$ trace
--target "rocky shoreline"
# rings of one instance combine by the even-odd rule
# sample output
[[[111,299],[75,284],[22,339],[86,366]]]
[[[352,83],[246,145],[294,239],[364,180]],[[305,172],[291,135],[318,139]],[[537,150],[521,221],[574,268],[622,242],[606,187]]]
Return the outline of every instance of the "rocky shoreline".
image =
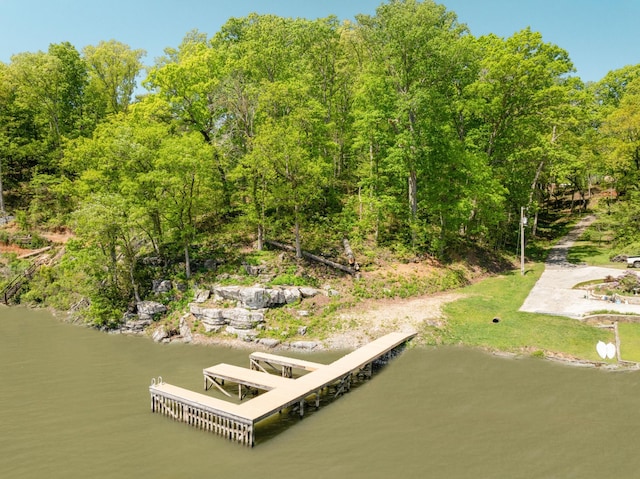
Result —
[[[178,327],[172,328],[163,323],[158,324],[157,320],[167,312],[167,306],[157,301],[143,301],[136,304],[136,310],[126,314],[122,326],[113,332],[124,334],[147,334],[156,342],[177,342],[218,344],[257,345],[267,348],[274,348],[308,350],[325,349],[323,342],[311,340],[301,340],[284,342],[274,338],[260,338],[260,332],[266,328],[265,315],[268,309],[298,303],[304,299],[320,295],[330,296],[338,293],[329,288],[322,289],[307,287],[268,287],[259,284],[251,286],[224,286],[200,287],[195,292],[193,301],[188,305],[188,312],[180,317]],[[153,292],[157,294],[169,293],[176,287],[169,281],[155,282]],[[307,327],[302,326],[297,329],[297,336],[305,336]],[[301,309],[296,312],[301,317],[308,316],[308,311]],[[210,334],[223,333],[219,338]]]

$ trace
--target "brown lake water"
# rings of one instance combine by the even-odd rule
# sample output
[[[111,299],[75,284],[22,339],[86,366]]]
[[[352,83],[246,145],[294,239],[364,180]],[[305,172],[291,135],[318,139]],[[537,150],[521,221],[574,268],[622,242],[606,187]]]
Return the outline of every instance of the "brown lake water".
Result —
[[[211,477],[298,478],[590,478],[633,478],[640,477],[640,373],[580,369],[536,359],[507,359],[464,348],[410,348],[366,382],[300,421],[286,414],[260,426],[256,448],[249,449],[151,412],[148,389],[152,377],[162,376],[166,382],[202,391],[202,368],[222,362],[247,366],[249,350],[174,344],[156,344],[145,338],[111,335],[60,322],[44,312],[0,307],[0,478],[207,478]],[[330,362],[341,354],[327,353],[308,356],[313,361]]]

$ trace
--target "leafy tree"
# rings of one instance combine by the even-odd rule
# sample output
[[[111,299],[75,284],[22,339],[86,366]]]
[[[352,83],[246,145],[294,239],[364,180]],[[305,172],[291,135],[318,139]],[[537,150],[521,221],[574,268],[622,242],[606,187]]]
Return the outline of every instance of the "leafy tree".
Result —
[[[115,193],[108,194],[97,193],[85,199],[75,214],[74,229],[82,240],[86,248],[95,249],[101,253],[99,263],[86,266],[105,269],[107,274],[103,279],[106,283],[107,297],[111,296],[113,302],[121,303],[132,295],[137,303],[141,301],[140,288],[137,276],[137,262],[143,243],[134,209],[122,195]]]
[[[321,106],[308,98],[305,83],[292,81],[286,82],[277,82],[270,85],[269,91],[265,93],[265,109],[272,114],[264,121],[254,140],[255,155],[259,158],[261,164],[265,165],[272,182],[268,187],[274,202],[273,206],[280,212],[290,214],[292,219],[297,257],[302,257],[301,238],[302,211],[312,212],[314,203],[322,198],[322,192],[328,178],[327,160],[321,155],[320,148],[324,134],[324,125]]]
[[[35,126],[43,137],[48,137],[50,142],[57,148],[60,144],[63,132],[63,125],[64,99],[59,92],[66,87],[62,62],[59,57],[41,52],[37,53],[21,53],[12,57],[11,72],[16,87],[15,94],[16,106],[32,113]]]
[[[136,86],[136,79],[143,67],[141,60],[145,53],[142,49],[132,49],[127,45],[114,40],[100,42],[95,46],[88,46],[84,48],[83,55],[89,70],[89,90],[94,97],[97,109],[106,114],[125,112],[132,100],[132,96]]]
[[[80,54],[69,42],[49,45],[48,54],[59,59],[62,79],[58,87],[61,130],[62,135],[67,138],[74,138],[81,135],[87,136],[91,133],[95,124],[89,114],[86,98],[86,91],[88,84],[88,75],[87,66]]]
[[[605,118],[601,130],[608,140],[607,144],[609,153],[607,162],[610,174],[614,176],[619,193],[623,193],[630,189],[636,189],[640,178],[640,76],[630,82],[619,102],[619,106]]]
[[[481,52],[480,76],[474,83],[466,88],[466,131],[465,140],[468,148],[486,155],[490,167],[508,193],[506,204],[511,206],[512,210],[508,212],[512,222],[518,219],[520,206],[531,206],[534,192],[541,176],[551,165],[556,149],[557,132],[561,126],[563,109],[567,103],[567,89],[563,84],[563,79],[573,68],[566,52],[555,45],[543,42],[540,34],[527,28],[507,39],[502,39],[492,34],[478,39]],[[506,230],[515,231],[510,224]]]
[[[185,266],[185,275],[188,280],[191,276],[190,248],[198,232],[198,220],[205,214],[210,215],[221,207],[219,183],[213,172],[214,155],[211,146],[206,144],[201,138],[194,137],[194,134],[168,138],[161,145],[152,171],[144,175],[143,178],[153,177],[150,183],[156,182],[157,194],[160,199],[161,214],[177,243],[183,248]]]
[[[458,23],[455,14],[430,1],[395,0],[380,6],[374,16],[358,15],[358,31],[362,37],[364,50],[369,55],[364,66],[363,84],[360,88],[364,109],[378,112],[376,116],[367,115],[381,131],[377,138],[388,138],[382,152],[386,164],[382,167],[390,178],[404,177],[405,185],[393,184],[394,192],[391,196],[407,198],[407,215],[412,244],[418,247],[418,241],[428,244],[440,235],[439,231],[446,226],[442,212],[435,211],[436,203],[451,186],[449,179],[439,174],[440,167],[450,161],[457,162],[460,158],[453,153],[460,150],[455,146],[457,140],[454,127],[455,96],[460,93],[452,87],[455,81],[464,78],[462,73],[468,61],[461,47],[466,28]],[[369,139],[358,143],[374,146],[370,141],[372,133],[364,130]],[[383,111],[376,107],[380,102],[384,107]],[[370,119],[361,125],[372,124]]]

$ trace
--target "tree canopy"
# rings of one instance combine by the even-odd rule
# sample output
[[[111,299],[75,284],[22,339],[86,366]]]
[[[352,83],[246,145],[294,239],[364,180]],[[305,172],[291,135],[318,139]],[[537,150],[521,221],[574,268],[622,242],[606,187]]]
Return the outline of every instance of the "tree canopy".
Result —
[[[640,168],[640,65],[611,72],[598,83],[586,85],[575,75],[568,53],[528,28],[504,39],[492,34],[475,38],[454,12],[430,0],[389,0],[371,14],[342,22],[333,17],[310,20],[255,14],[230,20],[211,36],[194,30],[145,71],[142,62],[144,52],[111,39],[79,50],[69,43],[52,44],[47,52],[21,52],[0,65],[0,192],[4,209],[23,212],[28,224],[49,227],[73,227],[80,245],[96,253],[85,256],[97,279],[121,300],[140,297],[139,258],[150,252],[167,258],[179,253],[188,279],[193,249],[204,240],[215,241],[220,232],[234,230],[260,250],[268,238],[294,244],[298,251],[336,244],[346,236],[355,244],[370,244],[444,258],[472,246],[497,250],[515,247],[521,207],[533,214],[543,211],[561,184],[584,197],[594,183],[615,183],[620,198],[640,202],[637,190]],[[625,237],[636,235],[638,228],[630,223]]]

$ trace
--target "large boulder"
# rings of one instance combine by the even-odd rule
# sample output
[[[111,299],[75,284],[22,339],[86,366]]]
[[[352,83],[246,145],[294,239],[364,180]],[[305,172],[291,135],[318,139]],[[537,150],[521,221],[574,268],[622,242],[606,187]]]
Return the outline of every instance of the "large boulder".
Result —
[[[197,304],[191,303],[190,306],[190,311],[193,316],[201,322],[204,328],[207,333],[220,331],[226,323],[226,321],[223,316],[223,309],[219,308],[209,308],[203,307]]]
[[[180,326],[179,328],[180,334],[185,342],[192,342],[193,339],[191,330],[189,325],[187,322],[185,317],[180,318]]]
[[[172,289],[172,284],[170,280],[153,280],[152,283],[152,289],[153,293],[166,293],[171,291]]]
[[[238,329],[231,326],[226,326],[226,332],[236,336],[240,339],[244,341],[251,342],[255,341],[257,337],[257,331],[252,329],[250,330]]]
[[[198,319],[201,320],[208,320],[214,322],[219,322],[224,324],[223,311],[225,310],[222,308],[214,308],[204,307],[194,303],[190,303],[189,307],[190,309],[190,313]]]
[[[239,306],[249,309],[261,309],[279,306],[299,301],[303,295],[300,288],[267,288],[260,286],[243,287],[239,286],[214,287],[214,293],[218,299],[236,301]],[[305,289],[305,292],[311,295],[311,289]]]
[[[222,322],[222,323],[214,321],[204,319],[200,321],[202,325],[203,326],[206,333],[216,333],[223,329],[226,323]]]
[[[161,326],[162,327],[159,327],[153,332],[151,338],[152,336],[153,341],[157,342],[161,342],[166,339],[169,338],[169,334],[165,327]]]
[[[279,345],[280,341],[276,339],[272,338],[261,338],[257,340],[258,343],[264,346],[269,348],[273,348]]]
[[[269,290],[263,287],[241,287],[239,290],[239,302],[241,306],[250,309],[263,309],[269,306]]]
[[[123,332],[138,333],[143,332],[147,327],[151,325],[152,321],[148,319],[134,320],[133,319],[125,322],[123,326],[119,329]]]
[[[310,287],[302,287],[298,288],[302,297],[305,298],[309,297],[313,297],[319,294],[320,292],[318,289]]]
[[[252,304],[256,302],[256,307],[253,309],[259,309],[264,307],[259,296],[264,289],[265,288],[246,288],[239,286],[220,286],[213,289],[213,291],[216,300],[234,301],[240,303],[244,306],[247,302]]]
[[[297,302],[301,300],[301,291],[297,288],[286,288],[282,290],[282,296],[284,300],[284,304],[288,304]]]
[[[223,310],[223,316],[230,326],[237,329],[245,330],[254,329],[259,324],[265,322],[263,312],[249,310],[241,308],[234,308]]]
[[[203,307],[194,303],[190,303],[190,313],[203,324],[206,332],[216,332],[226,325],[238,330],[250,330],[254,329],[265,321],[263,311],[250,310],[245,308],[211,308]]]
[[[160,303],[152,301],[142,301],[136,304],[138,316],[140,320],[151,320],[161,314],[165,313],[167,310],[166,306]]]
[[[203,303],[209,299],[211,292],[209,289],[199,289],[195,291],[194,303]]]

